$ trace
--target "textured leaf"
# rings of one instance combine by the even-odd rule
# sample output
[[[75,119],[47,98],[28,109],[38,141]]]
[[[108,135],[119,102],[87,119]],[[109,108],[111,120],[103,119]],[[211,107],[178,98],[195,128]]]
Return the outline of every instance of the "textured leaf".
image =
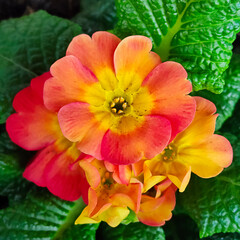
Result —
[[[21,175],[23,174],[19,165],[18,159],[16,156],[0,153],[0,195],[6,196],[10,193],[16,194],[15,193],[17,186],[22,184],[23,180]]]
[[[213,102],[214,102],[217,108],[217,112],[219,115],[217,119],[216,126],[216,130],[220,129],[225,120],[229,118],[232,114],[234,110],[234,108],[240,97],[240,67],[239,69],[240,63],[240,54],[233,54],[233,56],[228,69],[224,72],[223,77],[225,81],[225,86],[223,92],[220,94],[215,94],[210,92],[206,90],[199,91],[194,93],[193,95],[200,96],[201,96],[208,99]]]
[[[0,210],[0,240],[31,240],[36,239],[40,240],[43,239],[45,240],[52,239],[56,240],[85,239],[95,240],[95,232],[98,226],[99,225],[81,225],[73,226],[74,222],[84,207],[84,203],[80,200],[73,202],[67,202],[55,197],[43,189],[38,189],[38,191],[30,191],[23,203],[18,203],[6,209]]]
[[[239,172],[240,160],[240,143],[238,142],[238,138],[228,133],[227,136],[231,142],[234,148],[234,160],[233,164],[217,177],[210,179],[203,179],[193,176],[189,186],[185,192],[178,195],[177,201],[180,205],[185,213],[189,214],[198,225],[200,232],[200,237],[205,237],[210,236],[216,233],[236,232],[240,232],[240,176]]]
[[[109,240],[161,240],[165,240],[164,230],[160,227],[150,227],[139,222],[137,223],[131,223],[127,225],[120,224],[118,227],[114,228],[109,227],[106,223],[102,223],[99,228],[97,233],[100,239]]]
[[[72,20],[81,26],[84,32],[91,35],[92,34],[96,31],[103,30],[109,30],[113,28],[115,23],[116,23],[117,18],[116,17],[116,11],[115,7],[114,0],[90,0],[92,1],[86,0],[82,0],[84,1],[81,1],[82,6],[82,10],[76,15],[72,18]]]
[[[43,11],[38,12],[18,19],[12,19],[0,22],[0,86],[0,123],[3,123],[10,114],[12,110],[11,103],[14,96],[18,91],[27,86],[32,78],[49,70],[49,68],[53,62],[63,56],[69,43],[73,37],[81,32],[80,26],[67,20],[52,16]]]
[[[23,150],[13,143],[8,136],[6,132],[2,132],[0,135],[0,195],[9,197],[10,202],[13,201],[20,200],[25,197],[29,190],[33,185],[22,177],[22,173],[27,163],[32,156],[34,152],[28,152]]]
[[[154,49],[161,57],[163,61],[172,60],[179,62],[186,68],[189,78],[192,82],[195,91],[206,89],[219,94],[223,89],[224,82],[221,75],[227,69],[232,53],[232,43],[236,37],[236,33],[240,31],[240,2],[237,0],[183,0],[179,1],[175,0],[141,0],[137,1],[133,0],[116,0],[117,14],[119,20],[115,28],[115,33],[121,37],[125,37],[129,35],[138,34],[144,35],[151,38],[154,45]]]
[[[224,234],[220,233],[222,234],[216,234],[211,237],[207,238],[202,239],[204,240],[239,240],[240,238],[240,234],[238,233],[230,233]]]

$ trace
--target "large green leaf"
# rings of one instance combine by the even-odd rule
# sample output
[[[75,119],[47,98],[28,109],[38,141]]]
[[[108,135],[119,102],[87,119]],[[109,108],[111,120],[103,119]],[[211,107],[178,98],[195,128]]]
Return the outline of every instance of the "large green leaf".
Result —
[[[19,156],[18,158],[17,155],[12,155],[1,153],[0,154],[0,195],[5,196],[11,196],[15,197],[20,193],[22,194],[23,188],[27,191],[29,183],[22,177],[22,169],[20,166]]]
[[[240,143],[238,142],[238,138],[230,134],[225,134],[231,142],[234,149],[234,160],[232,165],[226,169],[218,176],[214,178],[206,180],[193,176],[189,185],[185,192],[178,195],[177,201],[185,213],[189,214],[198,225],[200,232],[200,237],[205,237],[210,236],[216,233],[236,232],[240,232],[240,176],[239,172],[240,162]]]
[[[119,19],[114,32],[121,37],[125,37],[129,35],[138,34],[147,36],[152,39],[154,49],[161,57],[163,61],[172,60],[179,62],[186,68],[195,91],[206,89],[219,94],[223,89],[224,81],[221,75],[227,69],[232,53],[232,43],[236,37],[236,33],[240,30],[240,4],[238,0],[183,0],[179,1],[175,0],[116,0],[118,20]]]
[[[66,48],[73,37],[81,32],[80,26],[70,21],[58,17],[52,16],[43,11],[38,12],[18,19],[12,19],[0,22],[0,91],[0,123],[3,123],[12,111],[11,104],[14,95],[20,90],[28,85],[31,79],[49,70],[49,68],[54,61],[65,55]]]
[[[160,227],[153,227],[145,225],[139,222],[137,223],[131,223],[127,225],[120,224],[118,227],[114,228],[109,227],[105,222],[101,224],[99,230],[98,228],[98,233],[99,239],[110,240],[161,240],[165,240],[165,235],[163,229]]]
[[[32,153],[25,151],[21,149],[12,142],[5,131],[0,134],[0,195],[9,197],[9,202],[24,198],[29,190],[33,185],[22,177],[22,173],[27,162],[32,157]]]
[[[109,30],[113,28],[115,23],[116,23],[117,18],[116,17],[116,10],[114,2],[114,0],[90,0],[92,1],[86,0],[81,0],[82,10],[76,15],[72,18],[72,20],[81,26],[83,31],[84,32],[88,34],[92,34],[96,31],[103,30]]]
[[[210,237],[205,239],[204,237],[204,240],[239,240],[240,238],[240,234],[238,233],[230,233],[224,234],[220,233],[222,234],[216,234]]]
[[[95,239],[95,233],[98,226],[97,224],[81,225],[74,226],[74,222],[75,220],[81,212],[84,206],[83,200],[78,200],[75,202],[67,202],[53,196],[44,189],[37,189],[39,190],[29,192],[26,198],[23,202],[14,204],[10,207],[0,211],[0,240],[31,240],[36,239],[40,240],[42,239],[46,240],[50,239],[59,240],[76,240],[80,239],[93,240]]]
[[[221,128],[222,124],[231,116],[234,110],[234,108],[240,97],[240,67],[239,69],[240,63],[240,54],[233,54],[233,56],[230,63],[229,68],[224,72],[223,77],[225,81],[225,86],[223,92],[220,94],[215,94],[205,90],[204,90],[192,93],[197,96],[201,96],[208,99],[216,104],[218,116],[216,124],[216,128],[217,130]]]

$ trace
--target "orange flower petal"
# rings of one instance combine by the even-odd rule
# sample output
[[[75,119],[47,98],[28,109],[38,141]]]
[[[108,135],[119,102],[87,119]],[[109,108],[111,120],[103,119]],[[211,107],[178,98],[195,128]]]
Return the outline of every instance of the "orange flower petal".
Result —
[[[62,130],[64,136],[68,139],[73,142],[79,141],[86,135],[87,131],[91,128],[94,123],[93,118],[94,120],[94,116],[89,110],[89,104],[80,102],[75,102],[77,103],[71,103],[61,108],[58,114],[59,123]]]
[[[180,133],[178,135],[174,140],[174,143],[179,146],[179,149],[192,147],[194,144],[198,144],[205,141],[205,139],[212,135],[215,130],[216,117],[219,115],[215,114],[216,108],[214,104],[206,99],[199,97],[194,97],[197,103],[197,107],[196,114],[193,121],[192,122],[187,129]]]
[[[121,40],[113,34],[106,32],[101,32],[101,31],[93,34],[91,39],[87,34],[82,34],[75,37],[70,44],[67,50],[67,55],[73,55],[77,57],[83,65],[89,68],[96,76],[100,82],[103,88],[107,90],[112,90],[116,87],[117,81],[114,72],[114,67],[113,58],[114,52],[117,46]]]
[[[161,62],[159,56],[155,53],[151,51],[152,47],[152,43],[150,39],[146,37],[142,36],[131,36],[122,40],[117,47],[114,54],[114,62],[115,66],[116,76],[119,81],[119,87],[125,91],[135,91],[140,87],[142,82],[151,70],[155,67]]]
[[[131,177],[132,173],[132,169],[130,165],[120,165],[118,166],[119,172],[119,177],[121,181],[122,184],[129,184]]]
[[[90,163],[86,160],[81,160],[79,163],[79,164],[85,172],[86,176],[87,179],[89,184],[90,184],[92,188],[97,188],[101,181],[101,177],[97,168]]]
[[[100,160],[102,159],[101,152],[101,144],[103,137],[107,130],[102,127],[100,122],[94,122],[91,127],[92,128],[89,128],[85,135],[81,140],[81,141],[77,143],[77,147],[83,152],[93,155],[96,158]]]
[[[118,184],[116,184],[115,194],[112,195],[114,201],[113,202],[114,205],[117,205],[123,207],[123,206],[125,207],[126,206],[130,208],[134,211],[137,212],[139,211],[141,196],[141,184],[139,183],[132,183],[128,185]],[[113,196],[117,194],[123,194],[131,198],[125,198],[126,202],[121,202],[121,198],[117,199],[117,198]],[[128,199],[131,199],[131,201],[126,200]]]
[[[66,56],[59,60],[54,63],[51,67],[51,73],[54,77],[46,81],[44,88],[44,102],[47,108],[53,111],[57,111],[63,106],[71,102],[84,101],[86,89],[89,85],[92,85],[97,82],[96,78],[87,68],[83,66],[77,58],[73,56]]]
[[[143,200],[143,202],[140,206],[140,210],[137,214],[138,219],[143,223],[147,225],[154,226],[160,226],[164,225],[165,221],[170,219],[172,216],[172,210],[174,209],[176,200],[175,199],[175,191],[173,187],[169,187],[160,198],[148,198],[146,195],[146,200]],[[144,195],[143,198],[145,198]]]
[[[89,188],[88,193],[88,216],[90,216],[96,207],[98,203],[98,197],[95,191],[91,188]]]
[[[182,131],[190,124],[194,117],[196,106],[195,100],[191,97],[185,95],[191,92],[192,88],[191,82],[187,80],[187,74],[184,68],[179,63],[173,62],[165,62],[158,65],[148,76],[143,82],[143,86],[145,86],[148,88],[149,92],[155,99],[155,105],[152,111],[152,114],[158,114],[167,118],[171,122],[172,128],[172,139],[180,132]]]
[[[68,139],[73,142],[77,142],[78,140],[77,146],[79,149],[81,151],[91,155],[99,159],[101,159],[100,151],[102,139],[104,135],[107,130],[100,124],[102,123],[95,120],[94,114],[90,112],[89,108],[89,104],[80,102],[71,103],[61,108],[58,114],[58,118],[60,126],[64,136]]]
[[[178,187],[180,192],[183,192],[187,186],[190,180],[191,174],[191,167],[189,167],[189,166],[177,161],[173,161],[175,162],[172,162],[168,170],[168,174],[167,175],[170,180]]]
[[[203,178],[208,178],[213,177],[219,174],[222,170],[230,165],[232,161],[233,155],[231,144],[229,142],[225,137],[218,135],[214,134],[202,143],[198,145],[194,145],[190,148],[182,149],[181,152],[181,160],[188,164],[192,167],[192,171],[199,176]]]
[[[112,132],[108,130],[103,138],[102,145],[102,153],[103,159],[112,163],[117,164],[129,164],[135,162],[139,160],[144,156],[149,159],[153,157],[160,152],[165,148],[169,140],[171,132],[171,128],[168,120],[159,116],[146,116],[145,121],[142,126],[131,132],[127,134],[119,134]]]

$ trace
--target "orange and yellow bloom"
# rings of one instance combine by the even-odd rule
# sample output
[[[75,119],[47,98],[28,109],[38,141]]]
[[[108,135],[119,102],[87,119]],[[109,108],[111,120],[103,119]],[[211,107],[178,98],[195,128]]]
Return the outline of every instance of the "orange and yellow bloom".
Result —
[[[188,96],[192,89],[191,83],[187,79],[187,73],[178,62],[161,62],[159,56],[151,50],[151,40],[143,36],[132,36],[121,40],[111,33],[105,32],[96,32],[92,37],[82,34],[74,38],[67,49],[67,55],[54,63],[49,72],[32,80],[31,85],[18,93],[14,98],[13,105],[16,112],[7,119],[6,127],[12,141],[25,149],[38,151],[32,162],[28,165],[23,174],[25,178],[43,187],[47,187],[52,193],[65,200],[74,201],[81,196],[87,205],[77,219],[76,224],[107,222],[112,228],[121,223],[131,211],[135,212],[137,219],[147,225],[160,226],[170,219],[176,202],[175,195],[177,188],[183,193],[188,183],[192,172],[203,178],[215,177],[232,162],[232,148],[227,139],[214,133],[217,115],[215,105],[206,99]]]
[[[141,196],[141,182],[131,183],[127,185],[116,182],[111,172],[107,171],[103,161],[100,161],[95,159],[91,161],[86,160],[80,161],[80,166],[84,169],[88,181],[90,185],[88,196],[88,206],[84,209],[79,217],[76,221],[77,224],[92,223],[96,223],[102,221],[107,222],[110,226],[114,227],[120,224],[122,220],[126,218],[130,212],[128,208],[129,208],[135,212],[139,211]]]
[[[152,176],[148,178],[151,183],[157,176],[163,176],[167,177],[178,187],[180,192],[184,191],[190,179],[191,171],[200,177],[205,178],[214,177],[231,164],[233,156],[232,148],[228,140],[222,136],[215,134],[214,135],[216,118],[217,118],[216,109],[215,105],[211,102],[201,97],[194,97],[197,104],[197,108],[195,117],[193,121],[187,129],[177,135],[175,139],[166,147],[164,151],[152,159],[144,162],[145,172],[150,172]]]
[[[105,32],[96,32],[91,38],[83,34],[74,38],[67,49],[67,55],[53,64],[50,70],[53,77],[46,81],[44,89],[44,102],[47,108],[53,111],[58,111],[59,123],[64,136],[72,142],[76,142],[79,150],[100,160],[104,160],[116,164],[129,164],[137,161],[144,157],[151,158],[163,150],[174,137],[188,126],[194,117],[195,109],[195,102],[193,98],[187,95],[192,89],[191,83],[187,79],[187,73],[180,64],[173,62],[161,63],[159,56],[155,53],[151,52],[152,44],[150,39],[143,36],[134,36],[128,37],[121,41],[115,35]]]

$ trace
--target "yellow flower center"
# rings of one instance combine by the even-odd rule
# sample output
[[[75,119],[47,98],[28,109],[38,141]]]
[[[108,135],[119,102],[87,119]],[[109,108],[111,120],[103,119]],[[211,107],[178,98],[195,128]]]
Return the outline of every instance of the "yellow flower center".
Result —
[[[114,98],[110,104],[110,106],[111,112],[117,115],[123,115],[125,112],[128,106],[128,104],[124,97],[117,97],[115,98]]]
[[[106,189],[111,189],[112,185],[113,185],[114,181],[112,177],[112,173],[106,172],[104,176],[105,177],[103,177],[101,182],[103,187]]]
[[[176,155],[177,150],[175,146],[173,144],[169,144],[164,150],[161,154],[162,156],[163,161],[168,162],[169,162],[173,161]]]

